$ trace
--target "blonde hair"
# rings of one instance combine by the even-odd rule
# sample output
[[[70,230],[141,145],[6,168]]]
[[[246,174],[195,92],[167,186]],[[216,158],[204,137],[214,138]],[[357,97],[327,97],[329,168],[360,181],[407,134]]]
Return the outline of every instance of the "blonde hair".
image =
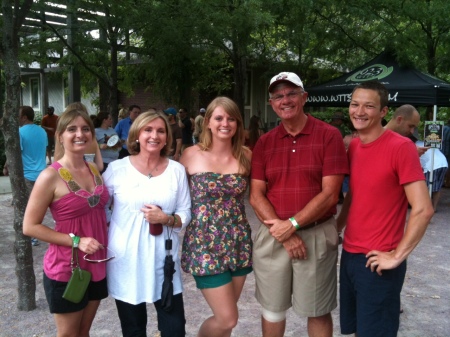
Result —
[[[162,113],[154,112],[156,111],[152,110],[140,114],[134,121],[131,126],[129,132],[127,142],[128,151],[132,155],[140,153],[140,144],[136,142],[139,136],[140,131],[150,122],[158,118],[162,119],[164,121],[167,137],[165,146],[161,149],[160,156],[166,156],[170,153],[172,144],[172,135],[170,126],[166,116]]]
[[[120,110],[118,114],[118,119],[126,119],[124,118],[128,117],[128,111],[124,108],[120,109]]]
[[[66,110],[59,116],[55,133],[59,136],[63,134],[70,123],[72,123],[76,118],[81,117],[83,118],[88,125],[91,131],[93,138],[95,138],[95,129],[92,120],[87,113],[83,110],[76,109],[70,110]]]
[[[89,114],[89,113],[86,107],[83,103],[79,102],[73,102],[68,105],[63,113],[67,111],[76,110],[80,110],[84,111],[88,116]]]
[[[245,154],[244,141],[244,126],[242,116],[238,107],[234,101],[227,97],[217,97],[207,107],[203,122],[202,131],[200,138],[199,146],[201,150],[206,151],[212,146],[212,135],[211,131],[208,127],[209,122],[215,109],[220,106],[224,109],[226,113],[237,121],[237,128],[235,133],[231,140],[232,144],[232,154],[238,161],[241,169],[243,169],[245,175],[249,174],[251,166],[250,160],[248,158]]]

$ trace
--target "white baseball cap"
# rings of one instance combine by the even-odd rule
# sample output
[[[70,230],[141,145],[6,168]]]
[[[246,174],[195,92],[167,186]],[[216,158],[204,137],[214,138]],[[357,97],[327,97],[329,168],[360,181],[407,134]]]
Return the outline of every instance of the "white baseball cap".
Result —
[[[281,82],[289,82],[295,85],[296,86],[303,88],[303,84],[301,80],[297,74],[290,72],[282,72],[272,77],[269,87],[268,89],[270,93],[271,91],[275,85]]]

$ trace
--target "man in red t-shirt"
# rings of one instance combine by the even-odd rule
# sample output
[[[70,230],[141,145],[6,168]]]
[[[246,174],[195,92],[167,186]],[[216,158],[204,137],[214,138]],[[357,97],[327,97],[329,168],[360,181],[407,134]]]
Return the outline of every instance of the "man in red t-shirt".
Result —
[[[55,132],[57,124],[58,119],[58,115],[54,115],[54,109],[51,105],[47,109],[47,113],[42,119],[41,123],[41,127],[45,130],[47,134],[48,142],[47,150],[46,150],[49,163],[50,165],[52,162],[52,153],[54,148],[55,140]]]
[[[339,130],[332,126],[304,113],[303,109],[307,96],[300,78],[294,73],[284,72],[272,78],[269,88],[270,104],[281,120],[281,124],[260,137],[253,151],[252,162],[250,202],[263,225],[259,229],[254,244],[253,258],[256,283],[256,297],[262,308],[262,324],[263,336],[283,336],[285,331],[286,311],[292,306],[296,313],[308,318],[308,330],[311,336],[332,336],[333,326],[330,312],[337,306],[337,275],[336,270],[338,238],[334,216],[344,175],[348,173],[348,164],[345,150]]]
[[[422,237],[433,214],[433,210],[421,167],[417,150],[413,142],[388,129],[382,127],[381,121],[388,111],[388,92],[382,84],[376,81],[368,81],[356,86],[353,91],[349,109],[350,118],[359,135],[350,144],[348,152],[350,168],[350,190],[346,197],[337,222],[339,232],[346,226],[340,266],[340,321],[342,334],[355,334],[359,336],[397,336],[399,326],[400,294],[406,271],[406,259]],[[408,203],[412,206],[405,232],[405,225]]]

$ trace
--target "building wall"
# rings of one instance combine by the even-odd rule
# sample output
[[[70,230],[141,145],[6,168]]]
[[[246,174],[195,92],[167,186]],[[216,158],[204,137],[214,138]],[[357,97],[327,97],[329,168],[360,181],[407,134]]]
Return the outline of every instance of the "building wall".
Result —
[[[245,112],[246,112],[245,118],[247,126],[251,116],[255,115],[259,115],[265,127],[266,131],[274,128],[277,124],[277,120],[278,116],[276,114],[273,110],[269,102],[268,88],[271,75],[268,78],[267,71],[262,69],[253,68],[250,73],[249,79],[251,79],[251,87],[250,91],[251,93],[250,106],[246,106]]]
[[[41,114],[46,112],[46,107],[44,107],[41,97],[41,86],[39,73],[34,74],[21,75],[21,79],[23,84],[21,93],[22,97],[21,105],[25,105],[32,106],[36,114]],[[54,73],[47,77],[48,99],[48,105],[55,107],[55,114],[60,115],[68,104],[67,96],[65,93],[65,84],[62,74]],[[98,96],[95,93],[82,97],[81,101],[87,108],[90,114],[95,114],[98,112],[96,107],[91,102]],[[37,92],[35,87],[37,83]]]
[[[134,96],[129,97],[124,93],[119,93],[119,101],[122,107],[128,108],[131,105],[135,104],[140,106],[142,111],[146,111],[151,108],[163,110],[170,106],[166,104],[158,97],[154,94],[151,87],[147,89],[145,85],[138,85],[134,90]]]
[[[260,116],[266,130],[273,128],[277,122],[277,116],[272,109],[268,101],[268,89],[269,78],[267,78],[267,71],[262,69],[253,69],[248,72],[248,83],[246,103],[244,111],[244,124],[247,128],[251,116],[256,115]],[[153,108],[163,110],[169,107],[181,108],[175,104],[166,102],[159,96],[153,92],[151,86],[145,85],[137,85],[134,91],[134,95],[130,97],[123,93],[119,93],[119,105],[126,108],[133,104],[139,105],[143,111]],[[40,74],[22,74],[22,105],[28,105],[32,106],[37,114],[45,113],[46,107],[42,106],[40,91]],[[53,73],[47,77],[48,97],[48,105],[55,107],[55,113],[59,115],[63,112],[68,103],[65,87],[65,80],[61,74]],[[93,93],[88,96],[82,97],[82,102],[87,108],[91,115],[98,113],[97,108],[92,103],[97,97],[97,93]],[[197,100],[190,112],[193,117],[197,115],[200,107],[198,101],[202,101],[205,108],[214,97],[201,99],[201,95],[197,95]],[[36,89],[32,90],[37,82],[37,94]]]

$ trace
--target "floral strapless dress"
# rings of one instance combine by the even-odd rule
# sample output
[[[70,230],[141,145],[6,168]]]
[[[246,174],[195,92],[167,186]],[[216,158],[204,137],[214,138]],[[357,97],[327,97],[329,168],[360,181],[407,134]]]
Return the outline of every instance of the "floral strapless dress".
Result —
[[[228,270],[234,271],[252,266],[252,249],[251,230],[245,212],[244,200],[245,192],[248,186],[248,178],[239,174],[220,174],[208,172],[193,174],[190,180],[192,203],[192,219],[185,232],[182,249],[182,267],[184,271],[197,276],[220,274]]]

